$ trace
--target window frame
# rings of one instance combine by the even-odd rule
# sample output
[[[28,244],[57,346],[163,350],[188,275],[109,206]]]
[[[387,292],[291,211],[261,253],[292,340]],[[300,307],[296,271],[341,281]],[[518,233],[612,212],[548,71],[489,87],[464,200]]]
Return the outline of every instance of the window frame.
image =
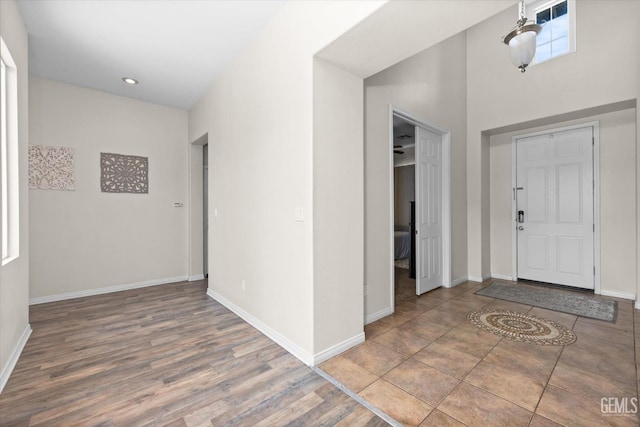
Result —
[[[20,236],[19,229],[19,175],[18,112],[18,86],[17,67],[2,37],[0,37],[0,60],[2,64],[2,70],[0,80],[2,94],[0,98],[0,199],[1,207],[0,211],[2,232],[1,241],[2,239],[1,249],[2,267],[19,257],[19,240]]]
[[[567,3],[567,18],[568,26],[567,30],[568,46],[568,50],[563,53],[551,56],[543,61],[538,61],[534,58],[530,66],[534,66],[539,64],[543,64],[558,58],[566,56],[576,52],[576,0],[566,0]],[[527,11],[527,19],[536,22],[536,15],[541,12],[565,1],[565,0],[540,0],[529,4]]]

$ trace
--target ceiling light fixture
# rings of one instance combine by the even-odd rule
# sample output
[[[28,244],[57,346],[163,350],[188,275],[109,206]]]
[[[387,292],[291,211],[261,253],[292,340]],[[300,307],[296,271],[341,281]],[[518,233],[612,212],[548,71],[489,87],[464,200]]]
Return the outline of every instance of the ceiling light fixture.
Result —
[[[534,58],[536,50],[536,37],[543,27],[527,20],[525,12],[525,1],[521,0],[519,7],[519,18],[517,22],[516,27],[503,37],[503,42],[508,45],[510,49],[511,59],[512,63],[523,73]]]
[[[126,83],[130,85],[138,85],[139,83],[139,81],[131,77],[123,77],[122,80]]]

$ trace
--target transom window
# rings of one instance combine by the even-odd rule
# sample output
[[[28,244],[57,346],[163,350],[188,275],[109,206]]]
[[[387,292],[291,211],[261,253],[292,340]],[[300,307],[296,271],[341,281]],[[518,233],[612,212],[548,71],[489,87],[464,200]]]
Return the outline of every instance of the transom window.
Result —
[[[532,5],[533,15],[533,20],[538,24],[542,26],[542,31],[538,34],[536,52],[534,63],[540,63],[575,51],[575,0],[564,0],[556,1],[545,1],[537,2]]]

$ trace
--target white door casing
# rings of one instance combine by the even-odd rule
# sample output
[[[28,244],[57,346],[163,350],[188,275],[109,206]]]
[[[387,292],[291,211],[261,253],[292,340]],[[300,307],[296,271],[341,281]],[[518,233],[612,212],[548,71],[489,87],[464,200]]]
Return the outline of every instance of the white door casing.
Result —
[[[594,289],[594,172],[593,153],[594,127],[588,126],[516,139],[516,197],[515,222],[517,238],[517,278]],[[519,223],[518,214],[521,210],[525,217]]]
[[[415,130],[416,180],[415,188],[416,210],[416,294],[420,295],[442,285],[443,281],[443,249],[442,184],[443,170],[442,165],[443,151],[442,136],[429,130],[416,126]]]

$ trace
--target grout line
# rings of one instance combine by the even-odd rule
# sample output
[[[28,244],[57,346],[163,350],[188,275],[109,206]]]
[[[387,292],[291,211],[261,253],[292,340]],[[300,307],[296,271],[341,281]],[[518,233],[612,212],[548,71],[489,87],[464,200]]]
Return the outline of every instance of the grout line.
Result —
[[[551,379],[559,361],[563,353],[567,346],[568,345],[563,345],[561,350],[547,379],[544,385],[543,390],[533,411],[534,417],[536,414],[544,418],[547,418],[537,414],[538,407],[549,385]],[[570,328],[572,332],[580,316],[576,315],[574,320]],[[559,423],[558,421],[550,420],[554,422]],[[530,422],[530,424],[533,420],[533,416]],[[536,307],[532,307],[531,311]]]
[[[310,367],[313,371],[335,386],[358,403],[382,419],[393,427],[403,427],[403,424],[397,421],[381,410],[364,399],[359,395],[352,391],[339,381],[318,367]]]

